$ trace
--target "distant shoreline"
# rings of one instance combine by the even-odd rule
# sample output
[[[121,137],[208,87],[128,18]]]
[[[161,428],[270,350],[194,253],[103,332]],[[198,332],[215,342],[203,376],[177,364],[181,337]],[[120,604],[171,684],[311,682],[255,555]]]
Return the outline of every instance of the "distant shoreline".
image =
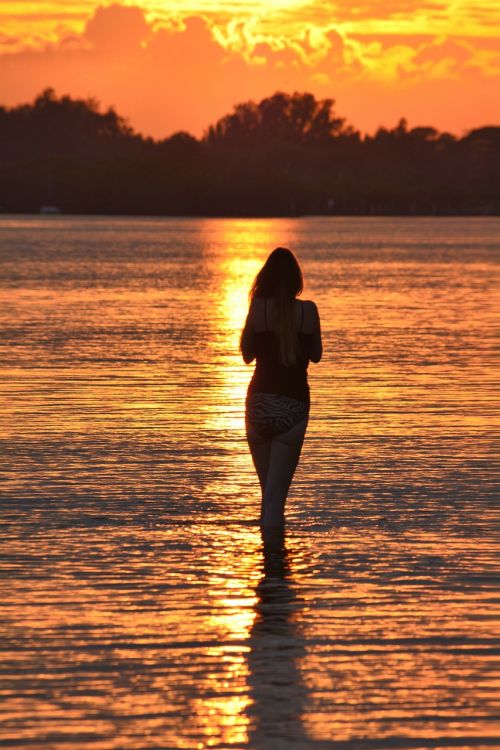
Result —
[[[321,218],[325,219],[348,218],[412,218],[416,219],[421,218],[435,219],[452,218],[500,218],[500,210],[495,211],[450,213],[350,213],[326,214],[317,213],[305,214],[220,214],[176,214],[152,213],[108,212],[104,213],[88,212],[62,212],[50,214],[38,212],[20,211],[15,212],[9,211],[0,211],[0,222],[2,218],[21,217],[42,218],[48,221],[56,221],[60,219],[77,217],[86,218],[146,218],[169,219],[232,219],[236,220],[287,219],[312,219]]]
[[[0,108],[0,211],[19,214],[39,212],[54,214],[244,218],[327,216],[500,216],[500,126],[486,125],[459,137],[428,126],[410,128],[403,117],[393,129],[379,128],[375,134],[364,136],[335,112],[333,99],[316,100],[312,94],[278,92],[258,103],[244,102],[209,128],[201,141],[182,131],[163,141],[154,141],[134,132],[123,118],[113,110],[101,113],[94,100],[76,100],[66,96],[60,98],[49,88],[30,104],[10,109]]]

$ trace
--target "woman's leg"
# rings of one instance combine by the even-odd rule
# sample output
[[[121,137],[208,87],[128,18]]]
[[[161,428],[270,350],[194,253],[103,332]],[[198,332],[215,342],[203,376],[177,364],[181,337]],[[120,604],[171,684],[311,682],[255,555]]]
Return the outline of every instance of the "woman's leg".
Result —
[[[284,509],[288,492],[300,455],[308,422],[307,417],[300,422],[287,432],[277,436],[271,441],[268,465],[263,493],[263,504],[262,525],[266,527],[275,526],[282,526],[284,522]]]
[[[258,476],[263,498],[269,466],[271,443],[270,439],[261,435],[246,422],[246,435],[254,466]],[[261,504],[260,520],[262,521],[263,508]]]

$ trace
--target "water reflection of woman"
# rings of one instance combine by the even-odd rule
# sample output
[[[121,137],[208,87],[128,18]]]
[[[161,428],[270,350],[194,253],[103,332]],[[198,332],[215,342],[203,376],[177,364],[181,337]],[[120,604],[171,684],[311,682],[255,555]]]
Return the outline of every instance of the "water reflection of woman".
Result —
[[[263,573],[256,590],[257,600],[256,615],[250,634],[248,659],[249,671],[248,681],[252,700],[247,710],[249,720],[249,746],[255,750],[266,750],[283,747],[312,747],[314,743],[307,737],[303,721],[307,699],[307,689],[301,676],[300,663],[305,656],[305,640],[295,621],[300,604],[296,596],[291,575],[289,556],[285,546],[284,531],[274,530],[263,530]]]
[[[270,255],[254,281],[250,294],[250,306],[240,343],[243,359],[247,364],[256,359],[256,366],[248,390],[246,402],[246,430],[248,443],[261,488],[262,498],[260,521],[263,527],[283,527],[286,497],[299,459],[308,422],[310,401],[307,371],[309,361],[319,362],[322,355],[321,329],[317,307],[314,302],[295,299],[303,290],[302,272],[297,260],[290,250],[278,247]]]

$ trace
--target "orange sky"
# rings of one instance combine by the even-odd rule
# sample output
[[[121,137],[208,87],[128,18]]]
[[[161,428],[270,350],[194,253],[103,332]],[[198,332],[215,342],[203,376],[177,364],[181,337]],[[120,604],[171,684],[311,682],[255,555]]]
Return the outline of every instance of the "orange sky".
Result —
[[[199,136],[208,125],[231,110],[236,102],[262,98],[277,91],[310,91],[320,98],[331,97],[337,101],[337,112],[363,131],[373,132],[379,125],[393,126],[402,115],[413,125],[431,125],[460,134],[465,130],[487,124],[500,124],[500,4],[498,0],[257,0],[141,0],[110,3],[87,0],[40,0],[29,2],[0,0],[0,104],[9,105],[29,101],[46,86],[54,87],[57,93],[96,97],[104,107],[112,105],[142,133],[162,138],[182,129]]]

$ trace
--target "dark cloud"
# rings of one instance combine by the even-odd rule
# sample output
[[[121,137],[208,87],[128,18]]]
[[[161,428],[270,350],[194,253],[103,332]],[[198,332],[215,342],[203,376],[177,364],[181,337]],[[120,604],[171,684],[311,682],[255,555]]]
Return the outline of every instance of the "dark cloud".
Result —
[[[151,29],[146,21],[143,11],[139,7],[114,5],[97,7],[93,16],[88,22],[82,36],[98,50],[119,50],[139,48],[151,35]]]

